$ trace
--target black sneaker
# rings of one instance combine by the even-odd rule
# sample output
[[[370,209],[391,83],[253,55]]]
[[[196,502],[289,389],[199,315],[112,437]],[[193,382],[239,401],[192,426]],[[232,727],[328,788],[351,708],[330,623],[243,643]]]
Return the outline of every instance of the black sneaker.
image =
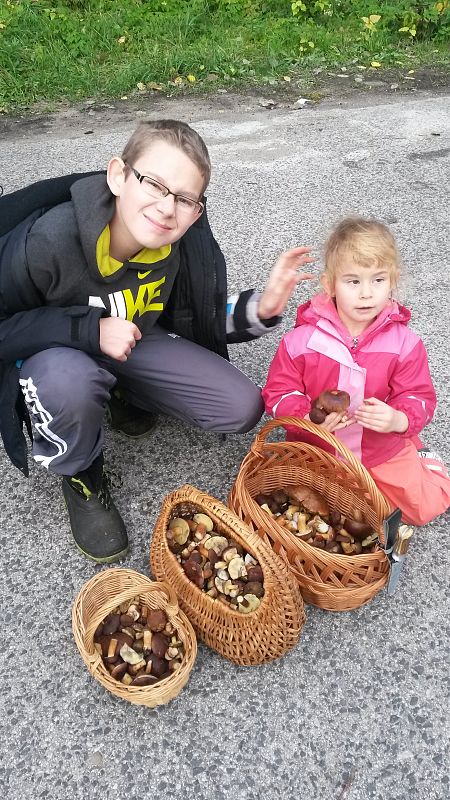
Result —
[[[107,477],[103,471],[103,459],[100,455],[90,468],[73,476],[63,477],[62,489],[69,515],[72,534],[76,544],[81,553],[89,559],[99,563],[111,563],[123,559],[127,554],[129,543],[124,523],[110,496]]]
[[[138,439],[146,436],[153,430],[157,423],[157,415],[132,405],[123,399],[123,398],[118,390],[112,392],[106,411],[106,415],[112,429],[120,432],[131,438]]]

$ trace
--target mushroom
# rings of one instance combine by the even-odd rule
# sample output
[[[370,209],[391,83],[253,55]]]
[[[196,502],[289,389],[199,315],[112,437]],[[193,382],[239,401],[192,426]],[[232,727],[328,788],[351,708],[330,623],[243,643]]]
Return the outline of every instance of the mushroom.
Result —
[[[213,531],[214,524],[211,518],[205,514],[201,513],[198,513],[193,516],[193,521],[198,525],[204,525],[207,533]]]
[[[133,649],[126,644],[124,644],[120,650],[120,655],[123,660],[128,664],[133,665],[140,663],[143,659],[142,658],[142,654],[138,653]]]
[[[181,518],[175,518],[170,521],[169,525],[169,529],[172,533],[172,537],[178,545],[184,545],[189,537],[190,529],[188,524],[186,520]]]
[[[203,543],[204,547],[208,550],[213,549],[217,555],[221,555],[228,546],[228,541],[225,537],[218,535],[207,538]]]
[[[237,579],[241,577],[245,577],[247,575],[247,571],[244,560],[241,556],[235,556],[228,564],[228,570],[230,578]]]
[[[329,507],[325,499],[320,494],[310,487],[300,485],[292,487],[289,487],[289,497],[302,505],[304,509],[314,514],[318,514],[322,516],[328,516],[329,512]]]
[[[242,599],[242,600],[238,602],[238,610],[242,613],[246,614],[256,610],[260,605],[260,599],[253,594],[245,594]]]
[[[347,518],[346,517],[343,526],[352,536],[360,541],[362,541],[369,533],[373,532],[373,528],[368,523]]]

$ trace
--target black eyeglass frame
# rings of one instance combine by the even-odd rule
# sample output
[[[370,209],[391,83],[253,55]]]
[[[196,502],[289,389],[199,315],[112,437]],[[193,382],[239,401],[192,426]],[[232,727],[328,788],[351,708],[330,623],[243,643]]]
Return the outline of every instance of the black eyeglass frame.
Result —
[[[189,198],[183,195],[175,193],[169,190],[169,188],[151,176],[143,175],[131,165],[126,162],[124,163],[133,173],[141,185],[144,180],[148,179],[159,186],[166,193],[162,194],[163,199],[171,194],[174,198],[176,203],[178,198],[194,204],[193,213],[203,213],[204,209],[204,204],[200,201],[196,201],[192,198]]]

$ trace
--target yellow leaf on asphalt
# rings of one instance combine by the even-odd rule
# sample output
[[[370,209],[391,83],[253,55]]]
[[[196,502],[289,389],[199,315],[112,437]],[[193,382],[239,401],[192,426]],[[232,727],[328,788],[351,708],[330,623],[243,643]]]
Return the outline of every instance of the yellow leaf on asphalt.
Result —
[[[415,72],[415,70],[409,70],[407,74],[414,74]]]
[[[194,83],[196,81],[196,77],[192,74],[188,74],[187,76],[187,80],[191,83]]]
[[[144,83],[143,82],[139,82],[136,84],[139,91],[145,91],[146,89],[146,87]]]
[[[283,80],[287,82],[291,82],[291,77],[287,75],[285,75],[284,77],[283,75]]]
[[[373,68],[377,68],[381,67],[381,63],[376,61],[374,61],[370,63]]]

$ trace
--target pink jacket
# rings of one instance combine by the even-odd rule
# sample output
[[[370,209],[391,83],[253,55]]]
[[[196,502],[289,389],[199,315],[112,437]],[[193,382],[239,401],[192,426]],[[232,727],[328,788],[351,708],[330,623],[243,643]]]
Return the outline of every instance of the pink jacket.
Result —
[[[348,392],[351,399],[350,412],[354,411],[366,397],[375,397],[406,414],[410,425],[405,433],[378,433],[364,428],[356,423],[335,433],[368,468],[373,467],[388,460],[405,446],[405,437],[420,447],[419,433],[432,418],[436,404],[436,397],[430,375],[426,350],[420,338],[407,327],[411,315],[408,309],[392,301],[358,338],[352,338],[338,316],[334,302],[323,292],[298,308],[295,328],[284,336],[270,367],[263,395],[267,412],[275,417],[288,416],[304,417],[308,414],[312,402],[323,390],[337,388]],[[312,440],[297,429],[289,428],[288,439]]]

